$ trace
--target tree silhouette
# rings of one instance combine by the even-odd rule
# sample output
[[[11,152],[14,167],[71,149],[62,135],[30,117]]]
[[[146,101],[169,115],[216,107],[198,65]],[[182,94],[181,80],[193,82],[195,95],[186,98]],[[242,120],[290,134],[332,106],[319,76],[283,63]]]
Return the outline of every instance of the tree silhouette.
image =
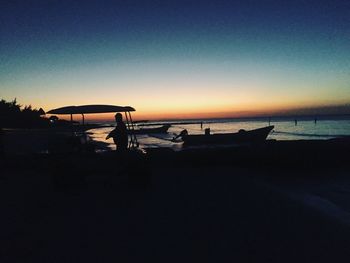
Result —
[[[35,128],[48,127],[49,123],[48,119],[40,116],[46,114],[42,109],[38,110],[37,109],[33,109],[31,105],[26,106],[22,109],[22,105],[18,104],[16,98],[13,101],[9,102],[3,99],[0,100],[0,127],[7,128]]]

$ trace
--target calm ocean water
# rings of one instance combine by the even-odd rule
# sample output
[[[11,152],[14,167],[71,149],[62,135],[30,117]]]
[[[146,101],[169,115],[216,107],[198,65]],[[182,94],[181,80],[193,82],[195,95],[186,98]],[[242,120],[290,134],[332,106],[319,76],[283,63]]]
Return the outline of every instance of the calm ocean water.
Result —
[[[205,128],[210,128],[211,133],[229,133],[236,132],[241,129],[251,130],[269,125],[267,118],[258,118],[254,119],[212,119],[200,120],[202,119],[190,120],[162,121],[149,123],[147,125],[155,124],[147,127],[156,127],[165,123],[171,122],[173,123],[167,134],[137,135],[141,147],[145,148],[150,147],[170,147],[176,149],[181,147],[181,143],[174,143],[170,141],[175,135],[180,133],[184,128],[191,134],[203,134]],[[268,137],[268,139],[285,140],[299,140],[322,139],[327,139],[344,136],[350,136],[350,115],[343,117],[328,117],[318,118],[316,122],[314,118],[297,118],[297,125],[294,118],[271,118],[270,124],[275,126],[274,130]],[[109,132],[114,128],[112,126],[107,128],[103,128],[90,130],[90,137],[94,140],[100,142],[107,142],[109,148],[114,149],[113,139],[106,141],[105,138]],[[201,128],[200,122],[203,122],[203,127]],[[111,126],[115,123],[109,123]]]

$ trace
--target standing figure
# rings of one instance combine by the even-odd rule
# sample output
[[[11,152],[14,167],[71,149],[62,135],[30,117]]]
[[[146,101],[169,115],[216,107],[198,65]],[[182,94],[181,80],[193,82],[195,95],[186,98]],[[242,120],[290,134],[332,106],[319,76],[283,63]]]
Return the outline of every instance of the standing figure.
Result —
[[[4,152],[4,148],[3,144],[4,140],[3,139],[4,133],[2,127],[0,127],[0,155]]]
[[[128,134],[126,126],[124,122],[123,123],[122,114],[120,113],[116,113],[115,118],[117,125],[108,135],[106,138],[106,140],[112,137],[117,147],[117,151],[119,152],[123,152],[127,150],[128,144]]]

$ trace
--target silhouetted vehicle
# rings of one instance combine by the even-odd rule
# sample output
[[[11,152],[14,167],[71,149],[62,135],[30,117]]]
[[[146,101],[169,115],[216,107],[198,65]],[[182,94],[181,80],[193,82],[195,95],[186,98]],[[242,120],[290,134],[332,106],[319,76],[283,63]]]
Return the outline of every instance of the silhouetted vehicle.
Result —
[[[237,143],[235,144],[250,143],[257,143],[265,141],[268,135],[275,126],[268,126],[262,128],[246,131],[241,129],[239,132],[235,133],[214,134],[210,134],[210,131],[206,129],[206,133],[197,135],[190,135],[185,132],[181,135],[183,141],[185,146],[194,145],[222,144],[232,144]]]
[[[68,106],[55,109],[51,110],[47,112],[48,114],[63,115],[71,115],[71,135],[69,141],[75,142],[71,145],[75,147],[78,145],[87,145],[88,138],[85,132],[88,129],[94,128],[98,128],[98,126],[90,125],[85,125],[85,114],[107,113],[114,112],[120,112],[125,113],[125,117],[126,125],[129,131],[128,136],[129,137],[128,144],[128,148],[134,148],[138,147],[137,139],[134,133],[135,129],[130,112],[135,111],[135,109],[129,106],[102,105],[84,105],[80,106]],[[77,114],[82,115],[82,125],[73,125],[73,115]]]

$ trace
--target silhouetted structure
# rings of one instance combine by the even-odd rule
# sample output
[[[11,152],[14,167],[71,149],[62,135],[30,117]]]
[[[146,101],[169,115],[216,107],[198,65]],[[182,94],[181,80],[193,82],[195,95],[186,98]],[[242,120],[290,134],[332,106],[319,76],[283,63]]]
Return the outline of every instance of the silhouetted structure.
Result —
[[[107,113],[114,112],[119,113],[115,115],[117,123],[120,118],[120,128],[116,127],[116,129],[122,128],[121,137],[116,140],[120,140],[118,147],[120,149],[128,148],[133,148],[138,147],[138,143],[134,131],[135,131],[134,126],[131,115],[130,111],[135,111],[135,109],[129,106],[104,105],[102,104],[89,104],[91,105],[70,106],[66,106],[50,110],[46,114],[71,115],[71,123],[73,123],[73,115],[77,114],[82,115],[83,125],[75,125],[74,130],[85,131],[95,125],[88,125],[84,123],[84,115],[87,114]],[[121,112],[125,113],[125,117],[127,126],[123,123]],[[119,136],[113,136],[113,132],[106,138],[114,137]],[[129,133],[130,140],[128,146],[128,129]]]

